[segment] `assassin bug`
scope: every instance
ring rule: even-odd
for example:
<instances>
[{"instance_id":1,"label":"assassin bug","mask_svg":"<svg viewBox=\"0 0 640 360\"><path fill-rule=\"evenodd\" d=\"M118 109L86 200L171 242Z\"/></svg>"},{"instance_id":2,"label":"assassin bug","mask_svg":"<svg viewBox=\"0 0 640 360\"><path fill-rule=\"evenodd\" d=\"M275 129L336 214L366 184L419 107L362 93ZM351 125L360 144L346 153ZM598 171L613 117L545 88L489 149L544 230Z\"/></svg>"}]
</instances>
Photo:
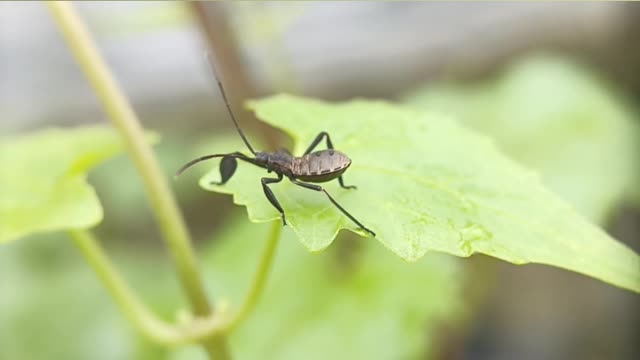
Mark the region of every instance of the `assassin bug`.
<instances>
[{"instance_id":1,"label":"assassin bug","mask_svg":"<svg viewBox=\"0 0 640 360\"><path fill-rule=\"evenodd\" d=\"M221 158L220 169L221 180L211 184L223 185L232 177L237 167L237 159L247 162L275 173L277 178L265 177L261 179L262 188L267 200L281 213L283 225L286 225L285 212L269 186L269 184L278 183L286 177L294 184L302 187L324 193L332 203L345 215L362 229L375 237L375 233L366 227L346 210L322 187L311 183L321 183L330 181L337 178L341 187L345 189L355 189L355 186L345 186L342 175L352 163L348 156L334 149L329 134L323 130L313 141L301 157L295 157L285 149L274 152L256 152L251 145L238 125L230 106L222 84L218 76L215 76L219 88L227 109L236 129L247 147L255 157L250 157L240 152L236 152L225 154L213 154L200 157L188 162L177 171L176 177L192 166L200 162L214 158ZM323 139L326 139L327 150L313 151Z\"/></svg>"}]
</instances>

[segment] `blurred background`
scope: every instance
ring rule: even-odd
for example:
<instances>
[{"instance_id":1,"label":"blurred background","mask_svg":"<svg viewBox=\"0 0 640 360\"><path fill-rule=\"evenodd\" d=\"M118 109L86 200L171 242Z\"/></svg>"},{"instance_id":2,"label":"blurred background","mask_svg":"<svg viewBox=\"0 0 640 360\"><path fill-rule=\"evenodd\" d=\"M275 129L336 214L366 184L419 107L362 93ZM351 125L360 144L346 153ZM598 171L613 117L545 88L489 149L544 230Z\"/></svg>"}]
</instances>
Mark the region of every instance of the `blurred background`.
<instances>
[{"instance_id":1,"label":"blurred background","mask_svg":"<svg viewBox=\"0 0 640 360\"><path fill-rule=\"evenodd\" d=\"M75 4L144 124L164 135L156 150L167 175L186 161L219 145L234 151L241 143L231 125L203 54L210 50L236 110L245 99L282 91L336 101L360 97L384 98L457 117L462 123L493 138L504 153L539 172L544 182L589 219L638 252L640 248L640 120L640 5L632 3L491 3L335 2L188 3L184 2L85 2ZM348 358L395 359L640 359L640 309L637 295L580 275L541 265L516 266L481 256L463 260L430 254L414 269L343 233L325 255L307 255L294 239L285 239L274 274L255 317L231 340L240 359ZM0 359L202 359L198 349L161 349L137 337L63 233L37 236L0 246ZM104 122L106 117L42 3L0 2L0 137L54 127ZM175 311L184 304L136 174L126 156L120 156L103 164L90 175L105 209L105 220L96 230L131 283L156 310L169 320L185 315ZM231 303L243 293L267 229L247 221L243 209L235 207L229 197L206 192L197 186L198 172L172 183L198 245L208 285L214 294L228 294ZM238 113L251 138L271 149L291 144L284 135L256 121L249 112ZM300 305L282 300L291 297L292 283L300 290Z\"/></svg>"}]
</instances>

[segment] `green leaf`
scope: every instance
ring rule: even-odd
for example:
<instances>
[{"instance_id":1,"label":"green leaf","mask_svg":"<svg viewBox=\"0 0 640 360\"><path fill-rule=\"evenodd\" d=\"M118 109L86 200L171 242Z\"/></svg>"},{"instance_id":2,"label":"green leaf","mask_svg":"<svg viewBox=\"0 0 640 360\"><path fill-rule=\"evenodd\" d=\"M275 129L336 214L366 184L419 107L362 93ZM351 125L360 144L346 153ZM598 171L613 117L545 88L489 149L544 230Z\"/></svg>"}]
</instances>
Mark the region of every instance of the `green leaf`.
<instances>
[{"instance_id":1,"label":"green leaf","mask_svg":"<svg viewBox=\"0 0 640 360\"><path fill-rule=\"evenodd\" d=\"M353 163L345 175L345 182L359 186L357 190L342 190L335 181L323 185L328 192L360 221L377 233L377 240L404 259L415 261L429 251L438 251L460 256L471 256L475 251L518 264L533 262L552 265L582 273L624 288L640 291L640 256L582 218L569 206L543 187L535 175L501 154L489 140L463 128L443 117L380 101L359 100L335 104L287 95L280 95L249 103L259 118L287 132L295 139L297 155L322 130L330 131L334 146L352 157ZM362 233L320 193L298 187L286 180L271 187L288 215L289 227L310 251L319 251L330 245L339 230L343 228ZM234 195L235 203L247 206L250 220L257 222L279 220L279 215L264 197L259 178L267 175L264 170L242 163L236 174L224 187L209 185L220 178L216 167L199 181L204 188Z\"/></svg>"},{"instance_id":2,"label":"green leaf","mask_svg":"<svg viewBox=\"0 0 640 360\"><path fill-rule=\"evenodd\" d=\"M102 220L102 208L93 188L86 181L86 174L92 167L123 150L123 144L116 133L107 127L95 126L87 126L69 129L51 129L28 135L12 138L4 138L0 143L0 162L2 168L0 178L0 243L16 239L32 233L71 229L89 228Z\"/></svg>"},{"instance_id":3,"label":"green leaf","mask_svg":"<svg viewBox=\"0 0 640 360\"><path fill-rule=\"evenodd\" d=\"M442 338L438 337L438 331L444 325L450 328L463 312L462 295L463 275L460 261L452 257L432 253L416 263L408 263L387 252L376 244L356 239L344 239L344 247L336 246L321 255L310 254L295 241L292 233L282 237L265 292L256 309L231 336L232 352L237 359L372 359L404 359L425 358ZM219 238L223 242L204 255L206 276L215 286L214 293L230 295L230 303L237 304L245 293L271 225L255 225L233 226Z\"/></svg>"},{"instance_id":4,"label":"green leaf","mask_svg":"<svg viewBox=\"0 0 640 360\"><path fill-rule=\"evenodd\" d=\"M601 223L605 222L610 211L633 184L634 171L640 163L637 132L633 128L632 115L615 96L612 91L600 83L593 74L575 64L558 58L537 56L517 63L496 80L483 83L467 85L446 83L430 85L405 97L409 104L431 111L441 111L446 114L454 115L467 125L494 138L502 150L524 164L540 172L543 182L591 220Z\"/></svg>"}]
</instances>

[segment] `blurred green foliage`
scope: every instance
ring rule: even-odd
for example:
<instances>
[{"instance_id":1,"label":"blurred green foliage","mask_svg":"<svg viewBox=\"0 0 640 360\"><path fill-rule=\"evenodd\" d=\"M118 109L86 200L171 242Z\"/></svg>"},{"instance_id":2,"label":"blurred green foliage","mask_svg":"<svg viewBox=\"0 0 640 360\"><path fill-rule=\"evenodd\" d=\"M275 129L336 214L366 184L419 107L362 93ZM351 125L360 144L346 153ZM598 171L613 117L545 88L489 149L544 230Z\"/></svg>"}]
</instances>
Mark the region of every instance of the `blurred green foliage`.
<instances>
[{"instance_id":1,"label":"blurred green foliage","mask_svg":"<svg viewBox=\"0 0 640 360\"><path fill-rule=\"evenodd\" d=\"M378 244L367 239L343 239L345 247L336 246L321 255L308 253L296 240L290 231L281 240L268 285L261 302L255 311L231 338L233 353L240 359L385 359L416 358L421 353L429 354L437 338L439 321L450 322L461 314L463 279L459 261L454 258L433 254L414 264L407 263L387 252ZM215 294L228 294L230 303L238 305L254 270L270 226L266 224L248 224L236 221L234 225L229 226L221 237L222 243L205 252L206 277L214 287Z\"/></svg>"},{"instance_id":2,"label":"blurred green foliage","mask_svg":"<svg viewBox=\"0 0 640 360\"><path fill-rule=\"evenodd\" d=\"M352 248L335 247L322 255L309 254L295 240L292 235L283 238L266 292L254 314L231 337L234 354L240 359L325 359L366 359L410 358L433 352L439 325L452 323L463 314L462 291L464 281L460 262L454 258L433 254L414 264L408 264L384 251L380 245L363 240L351 243ZM43 237L4 246L0 254L0 293L7 294L0 299L0 358L7 359L175 359L204 359L203 353L193 348L169 350L158 348L137 337L83 261L67 239ZM268 231L268 225L250 224L237 218L202 252L204 276L216 296L224 296L223 303L237 304L246 290ZM177 317L184 303L167 261L142 250L116 248L111 251L136 290L167 319Z\"/></svg>"},{"instance_id":3,"label":"blurred green foliage","mask_svg":"<svg viewBox=\"0 0 640 360\"><path fill-rule=\"evenodd\" d=\"M640 171L640 145L637 131L634 126L632 113L618 96L589 70L571 61L556 57L540 55L526 58L514 64L496 79L472 84L440 83L432 84L405 97L408 103L418 108L455 116L465 124L492 137L508 155L539 172L545 184L573 205L581 213L596 222L605 223L608 215L629 189L640 186L634 179L635 173Z\"/></svg>"},{"instance_id":4,"label":"blurred green foliage","mask_svg":"<svg viewBox=\"0 0 640 360\"><path fill-rule=\"evenodd\" d=\"M319 132L330 129L333 145L353 158L353 164L345 174L345 182L359 186L358 191L339 189L335 181L323 185L342 205L363 223L377 233L376 239L404 259L416 260L430 250L466 257L477 252L518 264L533 262L552 265L582 273L624 288L640 291L640 256L585 220L559 198L543 187L535 175L500 153L488 139L464 128L442 116L428 114L385 102L360 100L334 104L287 95L280 95L249 103L258 118L285 131L296 143L296 154L300 154ZM319 251L330 245L340 229L362 232L322 194L298 187L286 180L271 187L284 209L291 228L310 251ZM264 175L264 169L241 163L236 174L225 186L210 185L220 178L216 168L200 180L203 188L234 195L236 204L246 205L251 221L262 222L279 219L280 215L265 198L258 179Z\"/></svg>"},{"instance_id":5,"label":"blurred green foliage","mask_svg":"<svg viewBox=\"0 0 640 360\"><path fill-rule=\"evenodd\" d=\"M440 116L382 102L360 101L333 105L284 95L250 103L260 118L292 135L299 155L318 132L328 130L336 147L355 161L345 177L347 183L360 186L356 191L345 191L333 183L325 184L329 192L362 222L374 229L383 245L415 263L406 263L389 253L373 239L346 235L321 255L307 252L296 240L296 236L309 250L325 250L341 228L358 230L320 194L299 188L287 182L272 187L287 212L291 227L286 228L264 296L253 314L230 337L233 352L240 359L364 359L429 358L437 349L441 327L453 327L465 314L462 289L467 281L458 258L426 252L431 249L466 257L476 251L516 263L539 262L573 270L637 291L640 287L640 260L636 254L581 219L574 211L543 188L534 175L501 155L488 140ZM450 85L426 90L413 97L411 103L459 116L473 127L494 136L502 149L542 173L543 181L593 219L601 220L629 184L637 160L627 111L588 74L566 63L539 59L518 67L492 83L466 86ZM204 353L196 347L161 349L136 335L65 236L41 235L28 240L4 244L0 249L0 359L204 359ZM97 163L123 150L118 137L107 128L54 129L22 138L4 139L0 145L0 162L5 167L0 174L0 242L37 232L91 227L103 218L100 204L85 175ZM254 270L270 225L248 223L236 217L202 251L204 277L220 308L239 305ZM168 259L147 248L109 237L106 243L117 264L143 298L165 319L172 320L186 315L185 304ZM218 179L217 162L200 181L206 189L234 194L236 202L247 205L251 221L279 221L279 215L264 198L259 180L265 172L243 163L226 187L210 187L209 181ZM100 185L121 191L122 221L132 220L144 200L130 189L132 175L102 170L92 175ZM241 143L234 133L197 148L197 153L239 150ZM164 160L170 167L194 149L169 147Z\"/></svg>"},{"instance_id":6,"label":"blurred green foliage","mask_svg":"<svg viewBox=\"0 0 640 360\"><path fill-rule=\"evenodd\" d=\"M0 359L22 359L37 360L62 359L69 360L156 359L160 351L139 337L121 314L90 268L84 262L80 255L64 235L38 235L22 241L3 245L0 251ZM158 272L148 259L141 257L134 262L132 257L127 273L136 273L138 278L153 274L153 279L147 277L147 285L162 286L154 281ZM160 302L163 298L158 292L153 299ZM174 289L172 297L178 293ZM141 280L136 284L145 284Z\"/></svg>"},{"instance_id":7,"label":"blurred green foliage","mask_svg":"<svg viewBox=\"0 0 640 360\"><path fill-rule=\"evenodd\" d=\"M0 140L0 162L3 168L0 174L0 188L2 192L0 199L0 243L36 232L87 228L95 225L102 220L102 208L93 188L86 181L86 172L100 162L124 150L124 145L116 133L110 128L98 126L89 126L70 129L49 129L34 134L13 138L8 138Z\"/></svg>"}]
</instances>

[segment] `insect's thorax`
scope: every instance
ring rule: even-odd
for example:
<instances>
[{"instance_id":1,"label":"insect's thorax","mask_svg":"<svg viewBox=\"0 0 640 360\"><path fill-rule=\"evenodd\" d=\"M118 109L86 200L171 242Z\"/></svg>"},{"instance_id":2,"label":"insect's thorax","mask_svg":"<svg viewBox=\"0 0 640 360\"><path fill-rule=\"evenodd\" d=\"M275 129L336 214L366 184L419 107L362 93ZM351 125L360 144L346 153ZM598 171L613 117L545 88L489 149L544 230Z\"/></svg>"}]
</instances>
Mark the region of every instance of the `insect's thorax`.
<instances>
[{"instance_id":1,"label":"insect's thorax","mask_svg":"<svg viewBox=\"0 0 640 360\"><path fill-rule=\"evenodd\" d=\"M256 159L259 165L271 171L282 174L288 176L293 176L291 171L294 161L294 157L289 153L283 150L271 153L260 153L256 154Z\"/></svg>"}]
</instances>

